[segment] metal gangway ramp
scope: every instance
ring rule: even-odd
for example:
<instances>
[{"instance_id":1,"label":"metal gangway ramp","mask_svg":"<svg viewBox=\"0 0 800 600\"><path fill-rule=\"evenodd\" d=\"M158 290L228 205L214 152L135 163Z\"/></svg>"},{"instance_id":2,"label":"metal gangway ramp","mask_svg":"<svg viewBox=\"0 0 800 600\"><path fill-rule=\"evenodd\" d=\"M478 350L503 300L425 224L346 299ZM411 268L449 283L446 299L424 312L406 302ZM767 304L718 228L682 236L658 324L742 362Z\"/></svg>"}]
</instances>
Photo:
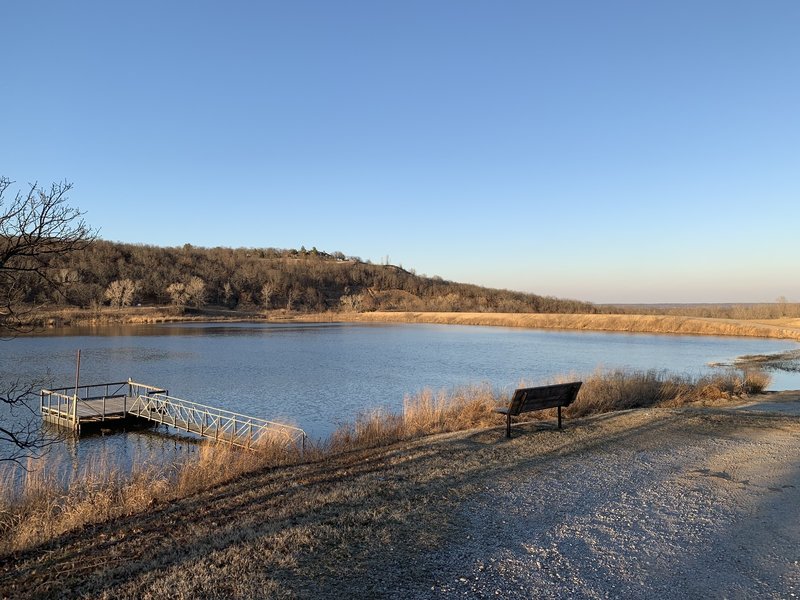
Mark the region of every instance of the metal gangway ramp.
<instances>
[{"instance_id":1,"label":"metal gangway ramp","mask_svg":"<svg viewBox=\"0 0 800 600\"><path fill-rule=\"evenodd\" d=\"M302 429L294 426L249 416L218 408L172 397L165 389L129 380L125 382L104 383L40 391L40 411L45 421L64 427L68 427L80 434L82 425L110 425L132 419L142 420L193 433L202 437L244 448L254 448L269 441L276 441L298 444L305 448L306 434Z\"/></svg>"},{"instance_id":2,"label":"metal gangway ramp","mask_svg":"<svg viewBox=\"0 0 800 600\"><path fill-rule=\"evenodd\" d=\"M262 442L278 439L301 444L304 448L306 435L302 429L289 425L249 416L169 396L165 391L147 385L131 382L134 400L127 413L137 417L185 431L194 433L204 437L228 443L234 446L251 448Z\"/></svg>"}]
</instances>

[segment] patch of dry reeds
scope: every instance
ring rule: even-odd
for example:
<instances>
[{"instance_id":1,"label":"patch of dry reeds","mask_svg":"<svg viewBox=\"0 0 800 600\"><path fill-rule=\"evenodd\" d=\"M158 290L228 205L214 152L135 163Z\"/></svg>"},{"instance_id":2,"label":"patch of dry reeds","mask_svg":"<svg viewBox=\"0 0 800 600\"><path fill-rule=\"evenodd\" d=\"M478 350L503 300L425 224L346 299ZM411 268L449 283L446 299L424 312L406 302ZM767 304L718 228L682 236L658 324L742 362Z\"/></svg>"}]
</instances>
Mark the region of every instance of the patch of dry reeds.
<instances>
[{"instance_id":1,"label":"patch of dry reeds","mask_svg":"<svg viewBox=\"0 0 800 600\"><path fill-rule=\"evenodd\" d=\"M31 546L50 539L81 526L106 520L113 517L136 513L156 500L167 496L171 487L169 479L164 472L149 466L136 466L128 473L113 464L107 453L90 460L75 473L64 473L63 466L52 461L30 460L25 471L21 473L11 467L5 467L0 474L0 552L7 552Z\"/></svg>"},{"instance_id":2,"label":"patch of dry reeds","mask_svg":"<svg viewBox=\"0 0 800 600\"><path fill-rule=\"evenodd\" d=\"M85 525L140 512L154 504L178 499L229 481L243 474L263 468L296 463L313 455L310 451L304 455L299 444L287 443L285 436L277 435L263 438L249 451L222 444L202 443L195 459L160 469L151 465L135 464L130 472L122 469L114 463L108 452L89 459L77 472L70 472L56 460L29 460L25 471L8 466L0 470L0 554L29 547Z\"/></svg>"},{"instance_id":3,"label":"patch of dry reeds","mask_svg":"<svg viewBox=\"0 0 800 600\"><path fill-rule=\"evenodd\" d=\"M278 432L261 437L255 445L248 450L223 444L205 443L201 444L196 459L185 465L177 471L175 497L185 497L197 492L229 481L243 474L265 468L296 464L312 457L315 449L310 446L304 451L300 442L289 441Z\"/></svg>"},{"instance_id":4,"label":"patch of dry reeds","mask_svg":"<svg viewBox=\"0 0 800 600\"><path fill-rule=\"evenodd\" d=\"M724 372L698 377L692 377L656 370L631 372L621 370L599 371L583 379L583 384L576 400L566 411L567 416L576 417L621 410L658 406L678 406L694 402L725 400L763 391L771 380L765 373L757 371L743 372L731 369Z\"/></svg>"},{"instance_id":5,"label":"patch of dry reeds","mask_svg":"<svg viewBox=\"0 0 800 600\"><path fill-rule=\"evenodd\" d=\"M333 433L328 443L328 452L339 452L390 444L399 441L433 434L493 425L498 422L493 411L504 399L488 386L465 387L450 391L439 391L425 390L415 396L407 396L404 400L403 410L400 414L377 410L362 414L352 423L341 426Z\"/></svg>"}]
</instances>

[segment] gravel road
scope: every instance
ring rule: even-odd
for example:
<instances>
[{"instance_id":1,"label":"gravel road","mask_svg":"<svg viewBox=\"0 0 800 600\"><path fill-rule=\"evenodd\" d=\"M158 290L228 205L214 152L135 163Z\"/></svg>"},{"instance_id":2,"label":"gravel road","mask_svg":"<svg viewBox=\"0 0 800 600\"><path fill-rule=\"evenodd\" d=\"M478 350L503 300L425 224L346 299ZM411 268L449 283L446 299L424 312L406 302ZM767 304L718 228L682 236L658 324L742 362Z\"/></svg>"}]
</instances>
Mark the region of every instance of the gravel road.
<instances>
[{"instance_id":1,"label":"gravel road","mask_svg":"<svg viewBox=\"0 0 800 600\"><path fill-rule=\"evenodd\" d=\"M800 594L800 429L794 421L772 415L800 415L800 403L793 397L779 395L737 408L734 415L693 413L686 427L660 427L658 420L604 441L600 446L508 474L459 510L463 523L456 543L427 557L438 573L434 585L415 591L416 597L591 598L792 598ZM706 427L696 425L705 419Z\"/></svg>"}]
</instances>

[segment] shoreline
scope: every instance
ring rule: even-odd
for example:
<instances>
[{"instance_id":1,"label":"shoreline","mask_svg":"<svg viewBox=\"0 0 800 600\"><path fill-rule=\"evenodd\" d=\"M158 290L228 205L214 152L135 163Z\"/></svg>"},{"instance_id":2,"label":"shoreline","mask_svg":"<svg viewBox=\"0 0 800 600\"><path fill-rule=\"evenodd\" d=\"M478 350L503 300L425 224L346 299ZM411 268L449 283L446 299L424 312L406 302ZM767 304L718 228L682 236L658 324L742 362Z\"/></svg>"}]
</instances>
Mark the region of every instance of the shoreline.
<instances>
[{"instance_id":1,"label":"shoreline","mask_svg":"<svg viewBox=\"0 0 800 600\"><path fill-rule=\"evenodd\" d=\"M29 325L38 329L38 333L55 333L77 327L93 327L195 322L340 323L418 323L578 331L750 337L793 340L800 342L800 319L757 319L749 320L663 315L519 313L427 312L358 312L293 313L282 310L266 312L217 309L204 309L186 313L169 307L137 307L120 310L106 309L98 311L76 309L43 311L30 317Z\"/></svg>"}]
</instances>

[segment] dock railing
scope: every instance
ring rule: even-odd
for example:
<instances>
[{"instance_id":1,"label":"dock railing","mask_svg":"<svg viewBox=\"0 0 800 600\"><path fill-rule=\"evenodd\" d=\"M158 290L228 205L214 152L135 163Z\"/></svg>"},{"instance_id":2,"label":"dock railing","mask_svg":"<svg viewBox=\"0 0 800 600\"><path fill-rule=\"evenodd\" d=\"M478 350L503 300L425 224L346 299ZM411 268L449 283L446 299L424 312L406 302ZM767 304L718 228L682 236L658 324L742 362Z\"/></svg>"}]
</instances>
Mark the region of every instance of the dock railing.
<instances>
[{"instance_id":1,"label":"dock railing","mask_svg":"<svg viewBox=\"0 0 800 600\"><path fill-rule=\"evenodd\" d=\"M305 450L306 434L302 429L294 426L249 416L218 408L169 396L168 390L128 380L129 381L40 390L40 408L42 416L49 422L80 432L81 424L93 423L124 419L131 416L194 433L203 437L245 448L255 448L272 440L299 445Z\"/></svg>"},{"instance_id":2,"label":"dock railing","mask_svg":"<svg viewBox=\"0 0 800 600\"><path fill-rule=\"evenodd\" d=\"M93 414L100 420L104 420L106 415L106 400L128 397L130 393L129 382L117 382L67 387L41 390L40 395L40 414L49 416L61 425L70 424L76 428L78 421L78 410L79 406L86 412Z\"/></svg>"},{"instance_id":3,"label":"dock railing","mask_svg":"<svg viewBox=\"0 0 800 600\"><path fill-rule=\"evenodd\" d=\"M132 398L132 403L128 410L129 414L178 429L243 448L254 448L277 437L280 441L298 444L304 449L306 442L306 433L301 429L294 426L245 415L214 407L169 396L166 391L130 381L131 390L137 392Z\"/></svg>"}]
</instances>

